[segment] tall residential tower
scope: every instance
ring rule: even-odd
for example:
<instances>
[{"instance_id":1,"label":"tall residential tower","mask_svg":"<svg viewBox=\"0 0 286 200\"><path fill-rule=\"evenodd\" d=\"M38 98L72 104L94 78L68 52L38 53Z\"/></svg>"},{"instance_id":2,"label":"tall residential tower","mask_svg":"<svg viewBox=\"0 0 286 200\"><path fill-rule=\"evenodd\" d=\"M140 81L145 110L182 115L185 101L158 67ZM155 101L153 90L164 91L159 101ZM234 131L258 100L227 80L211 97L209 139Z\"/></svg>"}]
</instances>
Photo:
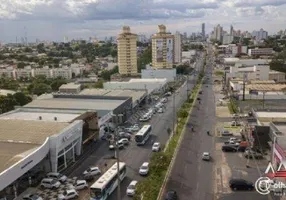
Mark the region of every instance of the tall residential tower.
<instances>
[{"instance_id":1,"label":"tall residential tower","mask_svg":"<svg viewBox=\"0 0 286 200\"><path fill-rule=\"evenodd\" d=\"M124 26L122 30L122 33L118 36L117 40L118 52L118 61L119 73L123 75L134 75L138 73L137 64L137 35L130 32L130 27L128 26Z\"/></svg>"},{"instance_id":2,"label":"tall residential tower","mask_svg":"<svg viewBox=\"0 0 286 200\"><path fill-rule=\"evenodd\" d=\"M175 36L170 33L166 32L166 26L164 25L158 25L158 33L154 34L152 37L152 67L156 69L165 68L173 68L174 60L174 37Z\"/></svg>"}]
</instances>

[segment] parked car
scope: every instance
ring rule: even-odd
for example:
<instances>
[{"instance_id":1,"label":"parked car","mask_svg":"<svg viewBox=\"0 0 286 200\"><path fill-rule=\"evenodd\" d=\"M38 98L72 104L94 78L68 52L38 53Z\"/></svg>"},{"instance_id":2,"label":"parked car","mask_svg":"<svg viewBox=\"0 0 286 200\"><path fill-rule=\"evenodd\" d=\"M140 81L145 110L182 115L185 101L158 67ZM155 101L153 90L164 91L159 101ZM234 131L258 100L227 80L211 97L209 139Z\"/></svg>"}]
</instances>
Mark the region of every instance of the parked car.
<instances>
[{"instance_id":1,"label":"parked car","mask_svg":"<svg viewBox=\"0 0 286 200\"><path fill-rule=\"evenodd\" d=\"M78 191L79 190L87 189L89 186L86 180L77 180L71 185L70 189L74 189Z\"/></svg>"},{"instance_id":2,"label":"parked car","mask_svg":"<svg viewBox=\"0 0 286 200\"><path fill-rule=\"evenodd\" d=\"M83 179L88 182L90 182L94 181L95 177L89 174L85 174L87 175L83 175Z\"/></svg>"},{"instance_id":3,"label":"parked car","mask_svg":"<svg viewBox=\"0 0 286 200\"><path fill-rule=\"evenodd\" d=\"M40 187L45 188L51 189L55 189L59 188L61 184L57 179L49 178L44 178L41 182Z\"/></svg>"},{"instance_id":4,"label":"parked car","mask_svg":"<svg viewBox=\"0 0 286 200\"><path fill-rule=\"evenodd\" d=\"M78 194L76 190L74 189L67 189L69 190L65 190L64 193L58 195L58 200L66 200L71 199L78 198L79 195Z\"/></svg>"},{"instance_id":5,"label":"parked car","mask_svg":"<svg viewBox=\"0 0 286 200\"><path fill-rule=\"evenodd\" d=\"M129 144L129 140L127 138L123 138L119 140L118 143L123 143L124 145L128 145Z\"/></svg>"},{"instance_id":6,"label":"parked car","mask_svg":"<svg viewBox=\"0 0 286 200\"><path fill-rule=\"evenodd\" d=\"M140 128L138 124L135 124L133 125L126 129L128 129L128 132L135 132L140 130Z\"/></svg>"},{"instance_id":7,"label":"parked car","mask_svg":"<svg viewBox=\"0 0 286 200\"><path fill-rule=\"evenodd\" d=\"M237 147L232 145L223 145L222 147L222 151L227 152L236 152L237 151Z\"/></svg>"},{"instance_id":8,"label":"parked car","mask_svg":"<svg viewBox=\"0 0 286 200\"><path fill-rule=\"evenodd\" d=\"M178 200L178 196L176 192L177 191L171 190L167 192L165 198L165 200Z\"/></svg>"},{"instance_id":9,"label":"parked car","mask_svg":"<svg viewBox=\"0 0 286 200\"><path fill-rule=\"evenodd\" d=\"M152 147L152 151L155 152L161 151L160 150L160 143L159 142L155 142Z\"/></svg>"},{"instance_id":10,"label":"parked car","mask_svg":"<svg viewBox=\"0 0 286 200\"><path fill-rule=\"evenodd\" d=\"M232 136L234 134L232 133L231 133L227 130L223 130L221 133L222 136Z\"/></svg>"},{"instance_id":11,"label":"parked car","mask_svg":"<svg viewBox=\"0 0 286 200\"><path fill-rule=\"evenodd\" d=\"M117 144L119 149L121 150L124 149L124 143L121 141L119 141L115 144ZM115 149L115 145L114 144L110 144L112 145L109 145L109 150L114 150Z\"/></svg>"},{"instance_id":12,"label":"parked car","mask_svg":"<svg viewBox=\"0 0 286 200\"><path fill-rule=\"evenodd\" d=\"M164 112L163 108L159 108L157 112L159 113L163 113Z\"/></svg>"},{"instance_id":13,"label":"parked car","mask_svg":"<svg viewBox=\"0 0 286 200\"><path fill-rule=\"evenodd\" d=\"M56 179L62 183L66 182L67 180L67 176L61 174L59 173L51 172L46 175L47 178L51 178Z\"/></svg>"},{"instance_id":14,"label":"parked car","mask_svg":"<svg viewBox=\"0 0 286 200\"><path fill-rule=\"evenodd\" d=\"M202 160L209 161L210 161L211 157L209 152L204 152L202 155Z\"/></svg>"},{"instance_id":15,"label":"parked car","mask_svg":"<svg viewBox=\"0 0 286 200\"><path fill-rule=\"evenodd\" d=\"M120 132L119 135L119 139L126 138L129 140L131 139L131 134L124 132Z\"/></svg>"},{"instance_id":16,"label":"parked car","mask_svg":"<svg viewBox=\"0 0 286 200\"><path fill-rule=\"evenodd\" d=\"M131 182L127 188L126 192L127 196L134 196L137 183L139 182L135 180L134 180L132 181Z\"/></svg>"},{"instance_id":17,"label":"parked car","mask_svg":"<svg viewBox=\"0 0 286 200\"><path fill-rule=\"evenodd\" d=\"M232 179L229 181L229 185L232 190L253 190L254 188L254 184L252 182L244 180L245 179Z\"/></svg>"},{"instance_id":18,"label":"parked car","mask_svg":"<svg viewBox=\"0 0 286 200\"><path fill-rule=\"evenodd\" d=\"M28 194L24 196L23 199L24 200L43 200L43 198L36 194Z\"/></svg>"},{"instance_id":19,"label":"parked car","mask_svg":"<svg viewBox=\"0 0 286 200\"><path fill-rule=\"evenodd\" d=\"M88 175L86 174L94 176L101 174L101 169L100 171L99 167L95 167L97 166L93 167L90 167L82 173L84 174L82 175Z\"/></svg>"},{"instance_id":20,"label":"parked car","mask_svg":"<svg viewBox=\"0 0 286 200\"><path fill-rule=\"evenodd\" d=\"M150 120L150 116L144 116L138 120L141 122L146 122Z\"/></svg>"},{"instance_id":21,"label":"parked car","mask_svg":"<svg viewBox=\"0 0 286 200\"><path fill-rule=\"evenodd\" d=\"M143 176L146 175L148 175L149 171L149 163L148 162L144 162L140 168L139 170L139 174Z\"/></svg>"}]
</instances>

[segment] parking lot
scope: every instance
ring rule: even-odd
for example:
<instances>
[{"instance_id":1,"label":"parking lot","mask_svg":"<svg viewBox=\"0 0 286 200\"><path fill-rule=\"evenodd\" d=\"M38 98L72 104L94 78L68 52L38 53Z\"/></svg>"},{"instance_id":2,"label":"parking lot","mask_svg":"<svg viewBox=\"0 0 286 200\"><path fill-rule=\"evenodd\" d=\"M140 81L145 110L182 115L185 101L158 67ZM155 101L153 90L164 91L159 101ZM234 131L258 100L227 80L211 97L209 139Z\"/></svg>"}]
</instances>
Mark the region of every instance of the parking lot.
<instances>
[{"instance_id":1,"label":"parking lot","mask_svg":"<svg viewBox=\"0 0 286 200\"><path fill-rule=\"evenodd\" d=\"M221 85L215 85L215 89L217 105L216 114L217 120L215 136L216 146L214 174L215 179L216 179L214 188L216 195L215 199L227 200L254 199L268 199L268 196L263 196L255 191L233 191L229 186L229 180L233 178L242 179L249 181L253 183L263 174L269 161L269 155L264 154L262 159L250 159L246 158L247 153L243 152L234 150L226 151L222 151L222 147L229 144L231 138L236 138L240 140L243 140L241 133L243 133L245 123L246 123L244 116L240 117L235 117L230 114L228 110L227 105L228 100L226 99L224 104L219 103L219 99L223 99L224 95L218 91L221 91ZM239 126L234 126L233 121L239 122ZM225 136L224 132L230 133L232 135Z\"/></svg>"}]
</instances>

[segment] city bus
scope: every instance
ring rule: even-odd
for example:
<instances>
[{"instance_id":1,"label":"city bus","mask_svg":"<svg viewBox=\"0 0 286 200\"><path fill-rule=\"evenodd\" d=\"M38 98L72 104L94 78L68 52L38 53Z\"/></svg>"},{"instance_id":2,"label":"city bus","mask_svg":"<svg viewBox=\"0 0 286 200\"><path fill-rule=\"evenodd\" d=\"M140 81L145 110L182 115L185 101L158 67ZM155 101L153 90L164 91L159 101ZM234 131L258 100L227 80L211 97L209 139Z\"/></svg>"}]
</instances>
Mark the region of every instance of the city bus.
<instances>
[{"instance_id":1,"label":"city bus","mask_svg":"<svg viewBox=\"0 0 286 200\"><path fill-rule=\"evenodd\" d=\"M149 138L151 134L151 129L152 131L151 125L144 125L138 132L135 136L135 140L138 146L139 145L144 145L147 141Z\"/></svg>"},{"instance_id":2,"label":"city bus","mask_svg":"<svg viewBox=\"0 0 286 200\"><path fill-rule=\"evenodd\" d=\"M116 188L118 186L117 167L117 163L115 163L112 167L107 170L95 183L90 186L90 200L106 200L112 193ZM126 164L123 162L119 162L120 180L121 182L125 178L127 173L126 170Z\"/></svg>"}]
</instances>

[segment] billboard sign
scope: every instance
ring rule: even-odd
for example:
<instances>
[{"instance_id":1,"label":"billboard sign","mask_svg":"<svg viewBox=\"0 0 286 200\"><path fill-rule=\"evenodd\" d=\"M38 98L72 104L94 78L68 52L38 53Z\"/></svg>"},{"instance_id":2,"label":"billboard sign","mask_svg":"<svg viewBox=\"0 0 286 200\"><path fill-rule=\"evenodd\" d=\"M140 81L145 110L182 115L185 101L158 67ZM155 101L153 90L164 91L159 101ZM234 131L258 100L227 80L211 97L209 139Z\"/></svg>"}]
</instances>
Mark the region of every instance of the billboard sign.
<instances>
[{"instance_id":1,"label":"billboard sign","mask_svg":"<svg viewBox=\"0 0 286 200\"><path fill-rule=\"evenodd\" d=\"M174 55L174 50L173 45L174 47L173 40L174 39L169 38L171 39L167 39L167 63L171 64L173 63Z\"/></svg>"},{"instance_id":2,"label":"billboard sign","mask_svg":"<svg viewBox=\"0 0 286 200\"><path fill-rule=\"evenodd\" d=\"M163 39L157 39L156 46L157 44L156 49L157 47L156 58L157 62L163 62Z\"/></svg>"}]
</instances>

